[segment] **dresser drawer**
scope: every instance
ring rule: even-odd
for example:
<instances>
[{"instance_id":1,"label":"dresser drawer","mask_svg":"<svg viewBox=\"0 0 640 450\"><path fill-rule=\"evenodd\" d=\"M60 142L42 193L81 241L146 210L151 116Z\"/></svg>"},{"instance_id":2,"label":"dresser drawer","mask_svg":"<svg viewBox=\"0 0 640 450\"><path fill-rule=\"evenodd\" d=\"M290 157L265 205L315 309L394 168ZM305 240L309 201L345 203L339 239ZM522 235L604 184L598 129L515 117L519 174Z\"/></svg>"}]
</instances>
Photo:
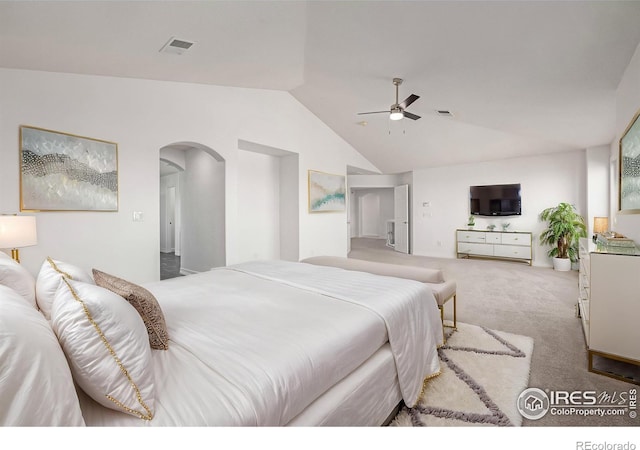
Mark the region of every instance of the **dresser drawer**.
<instances>
[{"instance_id":1,"label":"dresser drawer","mask_svg":"<svg viewBox=\"0 0 640 450\"><path fill-rule=\"evenodd\" d=\"M486 232L462 231L457 231L457 238L458 242L469 242L482 243L486 242Z\"/></svg>"},{"instance_id":2,"label":"dresser drawer","mask_svg":"<svg viewBox=\"0 0 640 450\"><path fill-rule=\"evenodd\" d=\"M586 274L586 276L589 276L590 272L590 259L588 254L586 257L581 257L579 261L580 261L580 272Z\"/></svg>"},{"instance_id":3,"label":"dresser drawer","mask_svg":"<svg viewBox=\"0 0 640 450\"><path fill-rule=\"evenodd\" d=\"M529 246L531 245L531 234L527 233L502 233L502 244L518 245Z\"/></svg>"},{"instance_id":4,"label":"dresser drawer","mask_svg":"<svg viewBox=\"0 0 640 450\"><path fill-rule=\"evenodd\" d=\"M467 254L485 256L494 256L494 245L490 244L475 243L459 242L457 251L461 254Z\"/></svg>"},{"instance_id":5,"label":"dresser drawer","mask_svg":"<svg viewBox=\"0 0 640 450\"><path fill-rule=\"evenodd\" d=\"M501 240L502 233L498 232L486 232L485 234L487 243L499 244L502 243L502 238Z\"/></svg>"},{"instance_id":6,"label":"dresser drawer","mask_svg":"<svg viewBox=\"0 0 640 450\"><path fill-rule=\"evenodd\" d=\"M512 245L495 245L494 248L494 256L514 258L531 259L531 248L527 247Z\"/></svg>"}]
</instances>

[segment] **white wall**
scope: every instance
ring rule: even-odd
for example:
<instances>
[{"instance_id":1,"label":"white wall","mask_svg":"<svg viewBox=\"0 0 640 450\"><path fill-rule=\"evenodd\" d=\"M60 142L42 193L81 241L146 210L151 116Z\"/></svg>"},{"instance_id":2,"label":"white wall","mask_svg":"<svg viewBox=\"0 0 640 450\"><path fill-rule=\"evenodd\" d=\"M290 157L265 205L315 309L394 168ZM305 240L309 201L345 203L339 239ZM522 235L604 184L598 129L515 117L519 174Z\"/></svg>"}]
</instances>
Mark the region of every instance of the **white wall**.
<instances>
[{"instance_id":1,"label":"white wall","mask_svg":"<svg viewBox=\"0 0 640 450\"><path fill-rule=\"evenodd\" d=\"M280 183L279 187L280 203L280 258L285 260L296 261L300 260L300 244L299 221L300 214L299 205L297 202L300 191L299 178L299 154L279 156L280 168Z\"/></svg>"},{"instance_id":2,"label":"white wall","mask_svg":"<svg viewBox=\"0 0 640 450\"><path fill-rule=\"evenodd\" d=\"M593 236L594 217L609 217L609 187L610 157L610 150L609 146L586 148L586 164L587 172L586 176L587 190L587 209L585 218L588 228L588 236Z\"/></svg>"},{"instance_id":3,"label":"white wall","mask_svg":"<svg viewBox=\"0 0 640 450\"><path fill-rule=\"evenodd\" d=\"M611 146L611 159L617 166L619 157L619 140L636 113L640 110L640 45L639 45L626 70L618 87L616 95L616 136ZM640 246L640 214L618 214L618 180L616 178L611 180L611 191L614 192L612 204L612 215L614 218L613 224L609 226L614 230L632 239Z\"/></svg>"},{"instance_id":4,"label":"white wall","mask_svg":"<svg viewBox=\"0 0 640 450\"><path fill-rule=\"evenodd\" d=\"M183 173L183 179L181 221L181 272L192 273L210 270L212 268L226 265L225 228L225 169L227 164L223 161L219 161L210 154L199 148L191 148L185 151L185 169Z\"/></svg>"},{"instance_id":5,"label":"white wall","mask_svg":"<svg viewBox=\"0 0 640 450\"><path fill-rule=\"evenodd\" d=\"M400 182L400 175L394 174L389 175L385 174L379 175L348 175L348 188L364 188L389 187L393 187L403 183Z\"/></svg>"},{"instance_id":6,"label":"white wall","mask_svg":"<svg viewBox=\"0 0 640 450\"><path fill-rule=\"evenodd\" d=\"M238 180L239 210L238 215L240 227L251 234L240 240L239 254L242 260L269 259L281 259L298 262L300 253L299 232L299 154L289 151L239 139L238 145L240 160L239 176ZM264 233L255 232L256 223L263 225ZM253 206L257 201L261 202L257 208Z\"/></svg>"},{"instance_id":7,"label":"white wall","mask_svg":"<svg viewBox=\"0 0 640 450\"><path fill-rule=\"evenodd\" d=\"M323 254L345 256L347 251L346 213L332 214L307 214L307 173L309 169L346 175L347 165L377 171L377 169L289 94L285 92L132 79L6 69L0 71L0 213L19 212L19 191L18 134L20 125L29 125L117 142L119 169L119 211L115 213L69 212L62 213L48 212L37 213L39 241L37 246L21 250L24 266L35 275L47 255L87 268L96 267L135 282L159 280L159 149L172 143L189 141L202 144L218 152L225 159L225 246L228 264L240 262L239 246L242 236L238 231L238 141L242 139L299 153L298 198L300 228L299 243L300 258ZM144 222L132 222L132 211L143 211ZM260 232L259 223L254 230Z\"/></svg>"},{"instance_id":8,"label":"white wall","mask_svg":"<svg viewBox=\"0 0 640 450\"><path fill-rule=\"evenodd\" d=\"M242 237L242 244L239 248L239 259L244 260L271 259L280 259L280 166L279 157L240 150L238 156L238 231ZM260 232L256 232L256 223L260 228Z\"/></svg>"},{"instance_id":9,"label":"white wall","mask_svg":"<svg viewBox=\"0 0 640 450\"><path fill-rule=\"evenodd\" d=\"M521 183L522 215L502 218L485 218L477 217L475 229L486 229L487 225L494 223L499 230L502 222L510 222L509 230L533 232L534 245L534 265L551 266L551 262L546 255L548 249L539 247L539 235L545 226L538 218L539 213L544 209L562 202L574 203L581 215L586 213L585 151L572 152L436 168L413 171L413 254L451 258L455 257L455 229L466 228L469 211L469 187L475 185Z\"/></svg>"}]
</instances>

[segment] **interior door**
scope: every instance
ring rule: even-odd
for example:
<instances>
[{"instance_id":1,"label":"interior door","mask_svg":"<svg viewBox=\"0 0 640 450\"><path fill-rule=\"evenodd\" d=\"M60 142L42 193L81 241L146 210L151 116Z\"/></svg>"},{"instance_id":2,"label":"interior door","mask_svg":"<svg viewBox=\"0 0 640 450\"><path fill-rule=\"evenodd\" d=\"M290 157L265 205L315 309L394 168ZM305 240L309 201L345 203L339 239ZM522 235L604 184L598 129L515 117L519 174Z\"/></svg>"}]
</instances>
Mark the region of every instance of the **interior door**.
<instances>
[{"instance_id":1,"label":"interior door","mask_svg":"<svg viewBox=\"0 0 640 450\"><path fill-rule=\"evenodd\" d=\"M175 234L176 236L175 219L175 210L176 192L176 188L172 186L167 189L167 206L166 210L167 218L167 234L169 247L174 253L176 249L176 241Z\"/></svg>"},{"instance_id":2,"label":"interior door","mask_svg":"<svg viewBox=\"0 0 640 450\"><path fill-rule=\"evenodd\" d=\"M347 198L346 213L347 211L347 255L351 250L352 226L351 220L352 216L352 210L351 210L353 203L353 191L348 191L350 192Z\"/></svg>"},{"instance_id":3,"label":"interior door","mask_svg":"<svg viewBox=\"0 0 640 450\"><path fill-rule=\"evenodd\" d=\"M394 188L394 249L399 252L407 254L409 253L409 196L408 185L402 185Z\"/></svg>"}]
</instances>

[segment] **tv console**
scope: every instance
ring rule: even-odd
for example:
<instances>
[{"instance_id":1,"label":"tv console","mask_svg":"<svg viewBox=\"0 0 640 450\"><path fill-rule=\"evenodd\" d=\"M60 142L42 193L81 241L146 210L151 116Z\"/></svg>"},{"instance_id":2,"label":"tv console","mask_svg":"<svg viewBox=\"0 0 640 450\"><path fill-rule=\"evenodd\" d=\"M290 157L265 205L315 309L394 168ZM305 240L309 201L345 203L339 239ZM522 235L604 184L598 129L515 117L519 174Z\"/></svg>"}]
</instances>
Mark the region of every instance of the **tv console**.
<instances>
[{"instance_id":1,"label":"tv console","mask_svg":"<svg viewBox=\"0 0 640 450\"><path fill-rule=\"evenodd\" d=\"M531 232L521 232L457 229L456 232L456 244L457 258L467 258L474 257L491 258L527 262L532 266L532 236Z\"/></svg>"}]
</instances>

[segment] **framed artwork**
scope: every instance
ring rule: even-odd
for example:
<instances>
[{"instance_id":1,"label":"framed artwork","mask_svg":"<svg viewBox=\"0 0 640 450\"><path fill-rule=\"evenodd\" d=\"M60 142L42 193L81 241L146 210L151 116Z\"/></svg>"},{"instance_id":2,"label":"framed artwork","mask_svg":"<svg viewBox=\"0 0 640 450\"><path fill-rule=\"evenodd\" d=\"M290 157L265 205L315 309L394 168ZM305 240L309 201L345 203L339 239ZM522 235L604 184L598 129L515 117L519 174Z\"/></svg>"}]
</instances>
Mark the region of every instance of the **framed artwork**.
<instances>
[{"instance_id":1,"label":"framed artwork","mask_svg":"<svg viewBox=\"0 0 640 450\"><path fill-rule=\"evenodd\" d=\"M118 211L118 180L117 143L29 126L20 126L20 211Z\"/></svg>"},{"instance_id":2,"label":"framed artwork","mask_svg":"<svg viewBox=\"0 0 640 450\"><path fill-rule=\"evenodd\" d=\"M640 111L635 116L627 128L620 140L619 167L619 212L629 214L640 214Z\"/></svg>"},{"instance_id":3,"label":"framed artwork","mask_svg":"<svg viewBox=\"0 0 640 450\"><path fill-rule=\"evenodd\" d=\"M346 177L342 175L336 175L310 170L308 172L308 187L309 209L309 213L334 212L341 212L345 211L346 201Z\"/></svg>"}]
</instances>

